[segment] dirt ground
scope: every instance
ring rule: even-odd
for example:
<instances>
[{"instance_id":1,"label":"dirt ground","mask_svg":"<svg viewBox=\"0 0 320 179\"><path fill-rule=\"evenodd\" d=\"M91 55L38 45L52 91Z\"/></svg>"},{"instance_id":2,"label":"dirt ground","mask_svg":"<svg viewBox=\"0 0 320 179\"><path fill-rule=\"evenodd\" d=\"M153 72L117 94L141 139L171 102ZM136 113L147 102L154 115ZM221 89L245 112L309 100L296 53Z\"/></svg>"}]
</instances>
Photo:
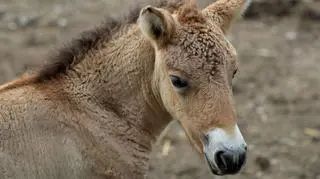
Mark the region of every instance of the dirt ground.
<instances>
[{"instance_id":1,"label":"dirt ground","mask_svg":"<svg viewBox=\"0 0 320 179\"><path fill-rule=\"evenodd\" d=\"M234 83L234 89L240 126L248 144L249 148L247 165L238 176L213 177L205 162L201 161L198 154L192 149L180 127L174 121L170 126L168 131L160 141L155 145L149 174L151 179L202 179L206 178L239 179L320 179L320 35L320 0L255 0L244 19L235 24L230 38L237 49L241 60L240 72ZM42 62L52 48L62 44L83 30L99 24L104 16L118 14L125 11L131 4L138 2L131 0L98 0L92 1L76 0L1 0L0 5L0 84L12 79L27 69L33 67ZM201 0L200 5L208 4L210 0Z\"/></svg>"}]
</instances>

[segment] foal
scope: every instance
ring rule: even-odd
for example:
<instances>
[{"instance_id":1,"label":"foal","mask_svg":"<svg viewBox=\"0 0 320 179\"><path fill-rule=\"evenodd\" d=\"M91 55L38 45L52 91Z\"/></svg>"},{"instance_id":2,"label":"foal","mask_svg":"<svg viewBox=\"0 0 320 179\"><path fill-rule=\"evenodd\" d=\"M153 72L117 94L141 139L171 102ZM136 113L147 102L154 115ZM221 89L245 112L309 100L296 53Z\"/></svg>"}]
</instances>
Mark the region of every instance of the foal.
<instances>
[{"instance_id":1,"label":"foal","mask_svg":"<svg viewBox=\"0 0 320 179\"><path fill-rule=\"evenodd\" d=\"M249 4L248 0L219 0L200 11L193 1L164 2L156 6L148 6L132 14L123 21L110 20L99 28L86 33L78 39L73 41L69 47L59 50L53 61L38 72L8 83L0 87L0 178L48 179L129 178L143 178L148 170L148 161L152 143L171 120L179 120L192 144L207 161L213 173L219 175L233 174L238 173L245 161L246 145L236 123L236 115L232 100L232 79L237 71L238 61L236 52L225 36L233 20Z\"/></svg>"}]
</instances>

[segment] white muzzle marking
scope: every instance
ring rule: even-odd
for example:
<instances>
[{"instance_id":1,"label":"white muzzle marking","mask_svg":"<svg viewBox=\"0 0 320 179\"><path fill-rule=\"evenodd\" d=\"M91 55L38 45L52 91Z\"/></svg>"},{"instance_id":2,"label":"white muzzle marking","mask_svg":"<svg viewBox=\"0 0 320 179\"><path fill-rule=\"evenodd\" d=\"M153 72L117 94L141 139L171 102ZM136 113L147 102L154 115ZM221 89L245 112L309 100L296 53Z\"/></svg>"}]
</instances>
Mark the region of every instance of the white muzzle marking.
<instances>
[{"instance_id":1,"label":"white muzzle marking","mask_svg":"<svg viewBox=\"0 0 320 179\"><path fill-rule=\"evenodd\" d=\"M246 149L246 144L244 139L237 125L234 127L234 131L228 132L225 130L221 128L216 128L209 132L206 137L206 141L204 147L204 151L207 159L211 166L214 170L218 170L217 173L222 172L218 169L222 167L218 166L216 161L217 161L216 157L219 152L234 153L234 157L233 162L235 162L235 166L238 162L238 153L245 153ZM225 162L224 160L221 162ZM227 164L224 165L227 166Z\"/></svg>"}]
</instances>

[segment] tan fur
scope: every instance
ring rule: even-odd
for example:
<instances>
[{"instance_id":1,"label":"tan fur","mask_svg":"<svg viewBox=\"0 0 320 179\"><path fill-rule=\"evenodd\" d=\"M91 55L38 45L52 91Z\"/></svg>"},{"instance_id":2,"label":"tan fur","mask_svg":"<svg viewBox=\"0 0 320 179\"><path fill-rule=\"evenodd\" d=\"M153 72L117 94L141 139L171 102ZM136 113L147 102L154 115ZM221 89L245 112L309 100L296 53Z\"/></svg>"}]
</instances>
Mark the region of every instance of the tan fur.
<instances>
[{"instance_id":1,"label":"tan fur","mask_svg":"<svg viewBox=\"0 0 320 179\"><path fill-rule=\"evenodd\" d=\"M140 26L136 24L123 25L109 40L101 41L91 49L87 49L81 60L74 64L69 64L62 73L55 69L56 74L47 73L45 79L40 76L19 79L0 87L0 179L13 178L44 178L48 179L65 178L71 179L82 178L134 179L143 177L148 169L148 161L152 143L169 122L173 119L179 120L194 146L202 153L202 146L201 135L213 128L218 127L227 129L233 128L236 122L236 116L232 101L231 83L232 75L238 67L237 55L233 47L226 39L220 28L212 23L196 6L187 5L175 10L175 15L166 9L154 8L161 19L159 25L163 31L159 36L150 35L149 26ZM173 87L169 79L172 74L188 79L191 88L184 94L178 93ZM140 24L147 19L144 13L140 13Z\"/></svg>"},{"instance_id":2,"label":"tan fur","mask_svg":"<svg viewBox=\"0 0 320 179\"><path fill-rule=\"evenodd\" d=\"M0 93L6 90L8 90L19 87L20 86L26 85L35 81L35 75L26 75L28 74L24 75L19 78L2 85L0 85Z\"/></svg>"}]
</instances>

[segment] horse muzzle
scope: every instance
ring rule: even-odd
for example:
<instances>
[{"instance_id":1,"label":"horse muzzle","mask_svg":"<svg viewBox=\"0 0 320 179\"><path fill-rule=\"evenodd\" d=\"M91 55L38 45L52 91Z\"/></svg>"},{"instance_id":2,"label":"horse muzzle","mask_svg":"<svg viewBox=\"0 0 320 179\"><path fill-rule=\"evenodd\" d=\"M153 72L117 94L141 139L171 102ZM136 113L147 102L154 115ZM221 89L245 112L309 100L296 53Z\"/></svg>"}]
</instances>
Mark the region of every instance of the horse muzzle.
<instances>
[{"instance_id":1,"label":"horse muzzle","mask_svg":"<svg viewBox=\"0 0 320 179\"><path fill-rule=\"evenodd\" d=\"M204 154L207 161L213 174L218 175L230 175L237 174L245 164L246 160L246 155L247 149L246 144L244 140L238 127L236 125L234 132L228 133L224 129L218 128L214 129L204 136Z\"/></svg>"}]
</instances>

